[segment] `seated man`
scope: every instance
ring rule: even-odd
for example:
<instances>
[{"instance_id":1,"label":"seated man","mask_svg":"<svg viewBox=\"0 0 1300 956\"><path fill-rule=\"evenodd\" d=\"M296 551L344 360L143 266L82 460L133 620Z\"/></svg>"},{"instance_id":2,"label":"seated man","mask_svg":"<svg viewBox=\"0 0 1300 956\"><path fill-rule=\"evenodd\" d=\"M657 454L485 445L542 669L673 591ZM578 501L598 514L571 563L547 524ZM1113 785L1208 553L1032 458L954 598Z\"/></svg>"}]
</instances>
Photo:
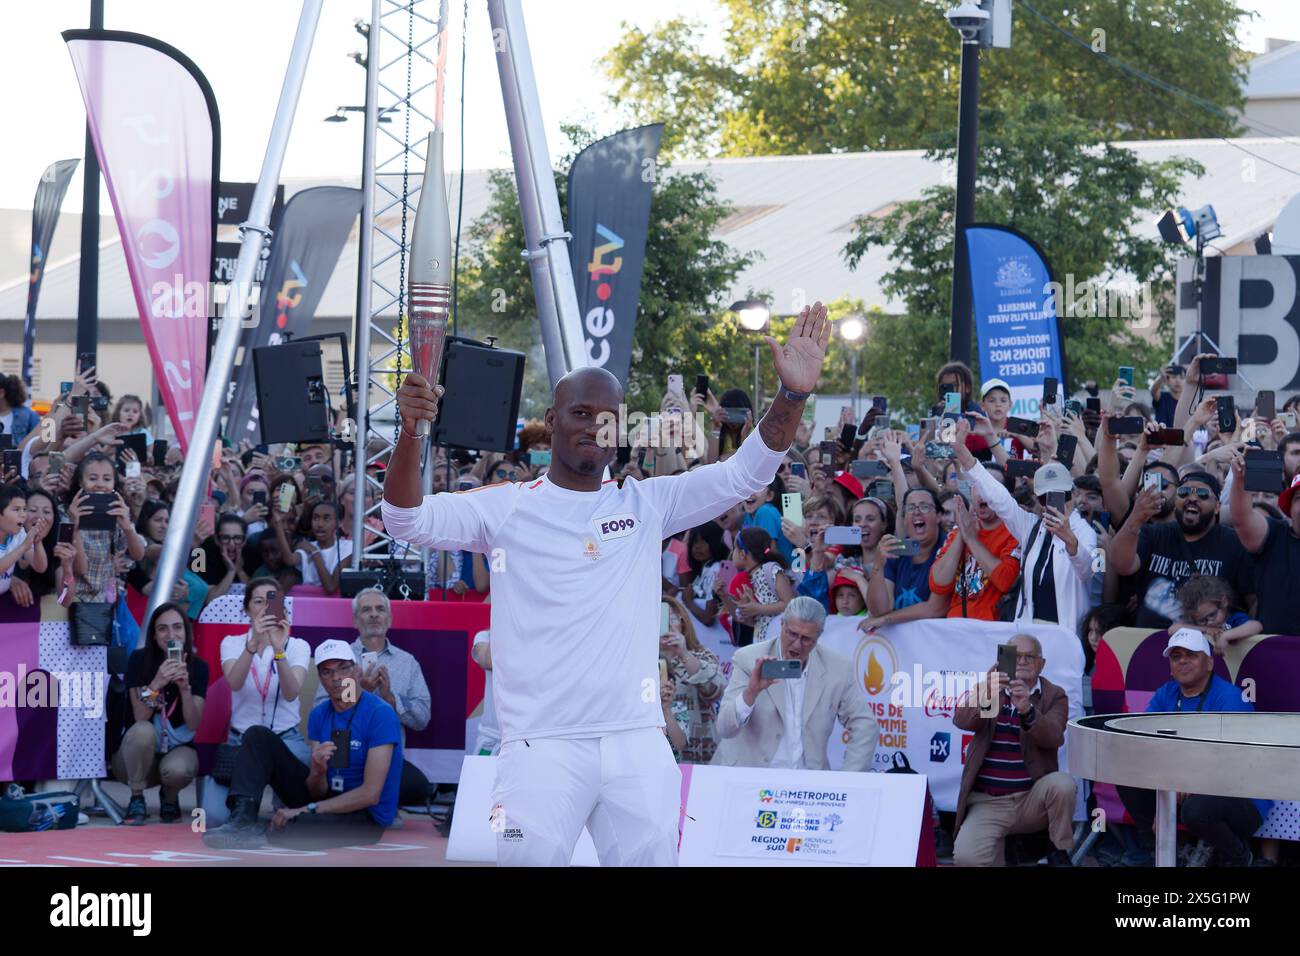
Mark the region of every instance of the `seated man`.
<instances>
[{"instance_id":1,"label":"seated man","mask_svg":"<svg viewBox=\"0 0 1300 956\"><path fill-rule=\"evenodd\" d=\"M806 595L792 598L782 615L780 636L737 650L717 719L718 749L712 761L716 765L828 770L827 745L837 716L849 737L842 770L869 772L880 732L863 696L856 687L851 662L837 653L818 646L827 611L819 601ZM800 677L778 681L761 677L762 663L779 659L801 661Z\"/></svg>"},{"instance_id":2,"label":"seated man","mask_svg":"<svg viewBox=\"0 0 1300 956\"><path fill-rule=\"evenodd\" d=\"M1194 712L1254 712L1253 704L1243 699L1240 689L1214 673L1212 648L1201 631L1182 627L1170 636L1163 655L1170 660L1171 679L1158 689L1145 709L1147 713ZM1178 822L1212 848L1217 866L1249 866L1254 858L1247 842L1269 812L1273 803L1267 800L1179 793ZM1153 859L1156 797L1154 791L1118 786L1117 790L1126 810L1134 820L1145 863L1149 866Z\"/></svg>"},{"instance_id":3,"label":"seated man","mask_svg":"<svg viewBox=\"0 0 1300 956\"><path fill-rule=\"evenodd\" d=\"M1045 662L1038 639L1022 633L1010 641L1018 650L1015 676L998 674L996 699L987 681L954 711L954 725L975 734L968 747L957 806L954 863L959 866L1001 866L1005 864L1004 841L1008 834L1034 832L1047 827L1055 849L1048 855L1051 865L1070 865L1068 853L1073 844L1072 820L1077 788L1072 776L1058 770L1058 748L1063 744L1069 701L1063 689L1040 676ZM990 702L986 711L979 702ZM990 682L997 665L989 671Z\"/></svg>"},{"instance_id":4,"label":"seated man","mask_svg":"<svg viewBox=\"0 0 1300 956\"><path fill-rule=\"evenodd\" d=\"M270 826L275 844L305 849L376 843L396 816L402 760L400 725L395 711L381 698L356 686L357 663L351 647L341 640L326 640L315 651L315 665L329 699L315 707L308 718L308 742L311 747L310 769L302 765L279 737L260 725L252 727L244 736L229 788L233 806L230 821L203 836L207 846L225 849L250 849L264 846L268 839L257 818L264 788L269 785L285 805L277 811Z\"/></svg>"},{"instance_id":5,"label":"seated man","mask_svg":"<svg viewBox=\"0 0 1300 956\"><path fill-rule=\"evenodd\" d=\"M372 588L360 590L352 601L354 625L359 637L350 644L360 663L357 679L361 689L377 695L394 709L401 724L402 743L405 748L407 728L418 731L428 726L431 715L431 696L420 665L413 655L394 646L386 636L392 622L391 604L385 592ZM430 783L421 770L407 760L402 760L399 804L403 806L425 806L430 793ZM317 688L314 703L319 705L328 698L327 690L322 682Z\"/></svg>"}]
</instances>

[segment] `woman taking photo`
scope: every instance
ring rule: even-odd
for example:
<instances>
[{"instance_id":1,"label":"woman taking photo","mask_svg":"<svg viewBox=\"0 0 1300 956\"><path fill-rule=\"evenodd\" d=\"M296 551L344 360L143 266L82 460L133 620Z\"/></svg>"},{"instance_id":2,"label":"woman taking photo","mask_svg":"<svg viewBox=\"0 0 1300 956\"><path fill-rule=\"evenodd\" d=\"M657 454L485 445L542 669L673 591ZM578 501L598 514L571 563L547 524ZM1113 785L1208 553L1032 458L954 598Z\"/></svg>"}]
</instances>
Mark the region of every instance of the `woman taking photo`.
<instances>
[{"instance_id":1,"label":"woman taking photo","mask_svg":"<svg viewBox=\"0 0 1300 956\"><path fill-rule=\"evenodd\" d=\"M913 488L903 498L902 516L899 523L904 539L888 533L880 539L877 565L869 581L867 606L871 616L870 626L874 627L932 616L925 605L929 598L929 572L938 551L939 535L939 508L937 498L929 489Z\"/></svg>"},{"instance_id":2,"label":"woman taking photo","mask_svg":"<svg viewBox=\"0 0 1300 956\"><path fill-rule=\"evenodd\" d=\"M300 729L301 711L298 701L311 654L307 641L289 636L289 622L268 612L268 599L283 593L273 578L254 578L244 592L244 608L251 625L249 632L227 636L222 642L220 650L223 673L231 691L231 716L227 746L238 747L250 726L265 726L278 736L305 767L310 761L310 748ZM208 828L225 823L229 813L226 803L229 781L221 782L214 778L203 794Z\"/></svg>"},{"instance_id":3,"label":"woman taking photo","mask_svg":"<svg viewBox=\"0 0 1300 956\"><path fill-rule=\"evenodd\" d=\"M209 675L207 664L194 653L191 624L180 605L168 603L157 608L148 621L144 646L131 654L124 674L134 721L112 759L113 776L131 786L131 795L124 822L136 826L145 825L148 815L143 791L154 786L160 786L160 822L173 823L182 819L178 795L194 779L199 761L192 741L201 721Z\"/></svg>"},{"instance_id":4,"label":"woman taking photo","mask_svg":"<svg viewBox=\"0 0 1300 956\"><path fill-rule=\"evenodd\" d=\"M727 683L716 656L699 642L686 608L674 598L664 598L669 607L669 630L660 638L660 656L667 662L669 675L675 689L670 704L674 717L685 732L685 745L678 748L679 763L706 764L712 759L717 745L714 729L714 702L721 698Z\"/></svg>"}]
</instances>

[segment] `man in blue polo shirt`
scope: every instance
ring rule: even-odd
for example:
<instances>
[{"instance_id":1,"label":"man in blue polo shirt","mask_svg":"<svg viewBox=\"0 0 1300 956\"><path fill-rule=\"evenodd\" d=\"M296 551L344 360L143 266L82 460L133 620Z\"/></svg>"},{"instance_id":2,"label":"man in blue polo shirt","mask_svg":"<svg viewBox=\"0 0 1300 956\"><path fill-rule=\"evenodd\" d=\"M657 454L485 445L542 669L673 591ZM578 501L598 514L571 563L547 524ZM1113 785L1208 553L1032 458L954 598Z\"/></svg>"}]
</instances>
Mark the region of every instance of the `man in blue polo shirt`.
<instances>
[{"instance_id":1,"label":"man in blue polo shirt","mask_svg":"<svg viewBox=\"0 0 1300 956\"><path fill-rule=\"evenodd\" d=\"M1212 648L1202 632L1189 628L1181 628L1170 636L1163 655L1170 660L1171 679L1157 690L1146 709L1147 713L1202 712L1254 712L1253 704L1243 699L1240 689L1214 673ZM1248 842L1271 808L1273 801L1208 795L1179 794L1178 822L1213 849L1216 866L1249 866L1253 858ZM1146 858L1154 846L1153 825L1156 801L1154 791L1119 786L1117 790L1126 810L1136 823L1138 839Z\"/></svg>"},{"instance_id":2,"label":"man in blue polo shirt","mask_svg":"<svg viewBox=\"0 0 1300 956\"><path fill-rule=\"evenodd\" d=\"M310 768L304 768L278 737L257 726L244 735L241 749L248 750L237 762L230 788L232 815L228 823L204 836L206 845L216 848L255 848L267 843L303 849L377 843L396 817L402 765L401 729L396 712L382 698L359 688L356 678L358 667L353 650L345 641L327 640L318 647L314 655L319 678L329 697L309 714L307 738L311 748ZM258 824L258 796L269 785L284 804L275 814L268 833Z\"/></svg>"}]
</instances>

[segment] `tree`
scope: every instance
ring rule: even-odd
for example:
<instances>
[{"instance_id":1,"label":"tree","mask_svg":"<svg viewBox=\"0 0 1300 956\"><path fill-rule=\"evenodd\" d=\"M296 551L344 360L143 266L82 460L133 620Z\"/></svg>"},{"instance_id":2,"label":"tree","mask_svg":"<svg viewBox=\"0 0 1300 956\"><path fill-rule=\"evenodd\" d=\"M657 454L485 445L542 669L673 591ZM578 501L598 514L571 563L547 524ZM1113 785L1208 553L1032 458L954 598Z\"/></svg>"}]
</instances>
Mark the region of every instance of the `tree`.
<instances>
[{"instance_id":1,"label":"tree","mask_svg":"<svg viewBox=\"0 0 1300 956\"><path fill-rule=\"evenodd\" d=\"M1181 175L1203 173L1199 164L1184 157L1149 163L1127 148L1104 143L1100 133L1070 113L1055 94L1027 100L1003 94L995 105L981 109L981 150L976 189L976 220L1013 225L1043 247L1060 283L1147 283L1152 301L1160 309L1156 341L1143 336L1142 323L1117 315L1064 315L1062 327L1072 386L1090 379L1112 383L1120 363L1154 371L1171 350L1172 270L1179 250L1150 235L1132 232L1131 223L1152 218L1176 201ZM919 199L904 202L881 219L861 219L844 255L852 268L872 245L888 246L894 267L882 278L882 290L905 303L906 317L872 316L869 325L866 367L873 380L914 412L934 402L931 375L918 376L916 369L935 370L947 359L955 192L949 185L926 188ZM949 145L927 152L931 159L950 160L956 151L950 135Z\"/></svg>"},{"instance_id":2,"label":"tree","mask_svg":"<svg viewBox=\"0 0 1300 956\"><path fill-rule=\"evenodd\" d=\"M743 384L752 351L725 310L730 303L724 298L739 276L758 256L736 250L710 234L732 211L732 206L718 199L714 182L706 173L676 174L662 162L656 173L627 396L629 408L657 409L670 371L684 374L693 382L693 373L702 372L719 384ZM537 326L530 272L520 254L525 242L512 173L502 170L491 174L491 199L485 213L470 226L460 296L463 334L498 336L500 346L525 351L528 356L521 415L538 418L549 404L550 390ZM567 170L577 152L596 137L575 127L565 128L576 153L561 160L555 179L562 212L567 216Z\"/></svg>"},{"instance_id":3,"label":"tree","mask_svg":"<svg viewBox=\"0 0 1300 956\"><path fill-rule=\"evenodd\" d=\"M703 25L678 18L646 31L624 24L625 36L606 57L606 70L615 87L611 99L639 122L666 122L664 150L703 155L781 155L927 147L931 136L951 129L957 121L959 37L942 16L955 0L718 0L728 19L721 56L702 53ZM981 73L982 94L991 99L1006 91L1054 92L1071 112L1110 139L1180 138L1232 135L1238 128L1229 111L1242 109L1245 62L1235 33L1244 10L1232 0L1036 0L1016 5L1012 49L985 51ZM1104 61L1094 50L1181 86L1218 110L1208 110L1143 82ZM1082 48L1057 27L1081 37L1091 49Z\"/></svg>"}]
</instances>

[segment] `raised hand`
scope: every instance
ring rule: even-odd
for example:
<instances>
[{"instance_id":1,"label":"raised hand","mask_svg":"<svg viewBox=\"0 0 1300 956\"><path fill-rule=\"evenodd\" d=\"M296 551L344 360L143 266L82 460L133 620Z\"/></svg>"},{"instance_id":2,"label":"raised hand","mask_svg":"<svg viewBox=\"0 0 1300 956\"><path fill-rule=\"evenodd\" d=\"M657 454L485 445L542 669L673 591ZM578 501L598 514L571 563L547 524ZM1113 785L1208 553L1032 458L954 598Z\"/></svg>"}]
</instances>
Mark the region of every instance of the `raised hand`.
<instances>
[{"instance_id":1,"label":"raised hand","mask_svg":"<svg viewBox=\"0 0 1300 956\"><path fill-rule=\"evenodd\" d=\"M795 323L787 342L782 346L771 336L764 337L772 352L774 365L781 383L792 392L811 392L815 390L824 363L832 325L827 317L827 308L818 300L813 306L804 308Z\"/></svg>"}]
</instances>

